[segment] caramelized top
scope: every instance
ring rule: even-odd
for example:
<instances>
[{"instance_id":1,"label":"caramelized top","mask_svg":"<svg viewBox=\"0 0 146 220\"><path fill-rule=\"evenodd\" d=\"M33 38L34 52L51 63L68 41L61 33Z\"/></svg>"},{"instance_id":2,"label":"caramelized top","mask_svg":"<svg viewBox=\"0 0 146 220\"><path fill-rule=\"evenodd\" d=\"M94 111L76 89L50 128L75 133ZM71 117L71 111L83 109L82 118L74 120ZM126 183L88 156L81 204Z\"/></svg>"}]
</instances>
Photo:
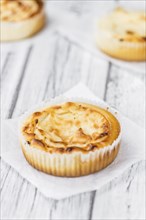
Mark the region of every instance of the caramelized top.
<instances>
[{"instance_id":1,"label":"caramelized top","mask_svg":"<svg viewBox=\"0 0 146 220\"><path fill-rule=\"evenodd\" d=\"M29 18L37 14L41 9L43 4L41 0L1 0L0 3L0 20L3 21L15 22L24 20Z\"/></svg>"},{"instance_id":2,"label":"caramelized top","mask_svg":"<svg viewBox=\"0 0 146 220\"><path fill-rule=\"evenodd\" d=\"M105 31L111 34L112 36L113 37L122 42L146 42L146 14L143 12L131 12L127 11L122 8L116 8L113 12L102 19L101 20L99 24L100 29L103 31Z\"/></svg>"},{"instance_id":3,"label":"caramelized top","mask_svg":"<svg viewBox=\"0 0 146 220\"><path fill-rule=\"evenodd\" d=\"M39 148L46 151L53 152L63 152L82 151L86 152L91 150L95 150L111 144L118 136L120 132L120 127L119 123L115 117L108 111L103 109L96 106L91 105L82 103L71 102L67 102L60 105L52 106L45 109L39 112L34 112L31 116L27 118L22 128L22 133L28 143L33 147Z\"/></svg>"}]
</instances>

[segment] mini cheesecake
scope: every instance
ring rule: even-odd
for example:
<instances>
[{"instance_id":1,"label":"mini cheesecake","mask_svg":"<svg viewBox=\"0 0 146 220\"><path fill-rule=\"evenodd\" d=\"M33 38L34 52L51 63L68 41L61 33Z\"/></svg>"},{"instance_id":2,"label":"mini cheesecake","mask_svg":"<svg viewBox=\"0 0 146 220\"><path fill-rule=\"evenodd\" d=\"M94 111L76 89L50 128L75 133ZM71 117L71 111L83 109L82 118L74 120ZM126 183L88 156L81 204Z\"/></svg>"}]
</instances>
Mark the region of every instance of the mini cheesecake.
<instances>
[{"instance_id":1,"label":"mini cheesecake","mask_svg":"<svg viewBox=\"0 0 146 220\"><path fill-rule=\"evenodd\" d=\"M118 119L108 110L95 105L79 102L64 102L59 104L46 107L27 116L21 125L20 140L23 152L26 159L33 167L43 172L57 176L71 177L87 175L98 171L109 165L115 158L118 152L120 144L120 134L121 128Z\"/></svg>"},{"instance_id":2,"label":"mini cheesecake","mask_svg":"<svg viewBox=\"0 0 146 220\"><path fill-rule=\"evenodd\" d=\"M45 22L44 5L42 0L1 0L0 3L0 11L1 31L1 41L12 41L21 39L29 37L33 35L39 31L44 26Z\"/></svg>"},{"instance_id":3,"label":"mini cheesecake","mask_svg":"<svg viewBox=\"0 0 146 220\"><path fill-rule=\"evenodd\" d=\"M98 32L96 37L96 41L97 45L102 51L111 56L115 58L116 58L129 61L142 61L146 60L146 15L144 12L140 12L126 11L125 9L121 8L116 8L113 12L100 19L98 23Z\"/></svg>"}]
</instances>

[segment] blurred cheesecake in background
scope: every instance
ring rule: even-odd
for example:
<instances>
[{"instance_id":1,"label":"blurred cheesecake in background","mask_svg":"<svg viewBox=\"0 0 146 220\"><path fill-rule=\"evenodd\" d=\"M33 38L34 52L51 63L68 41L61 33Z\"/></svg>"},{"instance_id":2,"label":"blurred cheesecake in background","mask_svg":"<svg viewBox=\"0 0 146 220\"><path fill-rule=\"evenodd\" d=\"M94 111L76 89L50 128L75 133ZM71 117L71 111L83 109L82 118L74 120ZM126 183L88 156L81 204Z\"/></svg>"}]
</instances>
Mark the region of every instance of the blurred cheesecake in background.
<instances>
[{"instance_id":1,"label":"blurred cheesecake in background","mask_svg":"<svg viewBox=\"0 0 146 220\"><path fill-rule=\"evenodd\" d=\"M42 0L1 0L0 3L0 11L1 31L1 41L10 41L22 39L31 36L36 33L44 26L45 22L44 5Z\"/></svg>"},{"instance_id":2,"label":"blurred cheesecake in background","mask_svg":"<svg viewBox=\"0 0 146 220\"><path fill-rule=\"evenodd\" d=\"M126 11L125 9L121 8L116 8L113 12L106 16L101 19L100 20L98 24L98 32L96 37L96 41L97 45L102 51L111 56L120 59L130 61L142 61L146 60L146 14L143 12L136 12Z\"/></svg>"}]
</instances>

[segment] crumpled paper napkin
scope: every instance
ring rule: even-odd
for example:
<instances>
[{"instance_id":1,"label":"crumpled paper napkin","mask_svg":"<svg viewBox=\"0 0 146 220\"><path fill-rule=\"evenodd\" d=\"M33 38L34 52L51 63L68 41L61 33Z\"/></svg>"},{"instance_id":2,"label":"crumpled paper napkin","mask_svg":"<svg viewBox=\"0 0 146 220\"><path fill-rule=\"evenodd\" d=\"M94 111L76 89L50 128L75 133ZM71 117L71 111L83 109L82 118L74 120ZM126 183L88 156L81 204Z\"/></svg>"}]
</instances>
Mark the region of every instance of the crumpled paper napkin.
<instances>
[{"instance_id":1,"label":"crumpled paper napkin","mask_svg":"<svg viewBox=\"0 0 146 220\"><path fill-rule=\"evenodd\" d=\"M1 158L5 161L15 169L20 175L31 183L42 193L47 197L58 199L62 199L76 194L94 190L98 189L104 185L111 181L120 175L129 167L133 164L139 161L144 160L145 151L144 134L144 129L138 126L130 120L125 117L121 115L120 117L123 129L122 141L120 151L117 157L113 163L103 170L97 173L82 177L72 178L67 178L51 176L36 170L28 164L24 157L20 147L18 136L18 125L20 118L3 120L2 123L2 143ZM104 102L98 98L84 85L81 83L76 86L64 94L63 96L68 97L76 97L81 96L87 98L93 98L100 102Z\"/></svg>"}]
</instances>

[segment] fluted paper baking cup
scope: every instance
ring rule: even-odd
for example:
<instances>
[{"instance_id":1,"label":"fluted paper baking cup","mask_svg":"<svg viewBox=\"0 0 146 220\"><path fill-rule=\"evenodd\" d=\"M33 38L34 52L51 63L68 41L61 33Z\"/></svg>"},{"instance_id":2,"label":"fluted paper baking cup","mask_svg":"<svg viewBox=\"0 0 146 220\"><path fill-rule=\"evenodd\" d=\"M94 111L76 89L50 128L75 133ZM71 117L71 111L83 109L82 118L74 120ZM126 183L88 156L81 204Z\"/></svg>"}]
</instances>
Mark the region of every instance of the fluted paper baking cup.
<instances>
[{"instance_id":1,"label":"fluted paper baking cup","mask_svg":"<svg viewBox=\"0 0 146 220\"><path fill-rule=\"evenodd\" d=\"M80 152L80 151L68 153L67 152L61 153L56 152L52 153L41 150L33 147L29 145L23 136L20 131L20 139L22 150L26 159L29 163L31 165L35 168L41 171L52 175L66 177L74 177L87 175L98 171L108 166L116 157L118 153L120 145L121 137L121 130L118 137L111 145L100 148L94 151L90 151L86 153ZM19 131L21 128L26 118L35 111L41 111L47 107L52 106L56 104L61 104L65 102L81 102L94 105L106 109L108 107L108 111L112 113L120 122L119 117L117 112L109 107L104 103L100 103L92 99L92 100L81 98L71 98L59 97L44 103L42 103L39 107L35 108L28 112L23 116L21 121Z\"/></svg>"}]
</instances>

